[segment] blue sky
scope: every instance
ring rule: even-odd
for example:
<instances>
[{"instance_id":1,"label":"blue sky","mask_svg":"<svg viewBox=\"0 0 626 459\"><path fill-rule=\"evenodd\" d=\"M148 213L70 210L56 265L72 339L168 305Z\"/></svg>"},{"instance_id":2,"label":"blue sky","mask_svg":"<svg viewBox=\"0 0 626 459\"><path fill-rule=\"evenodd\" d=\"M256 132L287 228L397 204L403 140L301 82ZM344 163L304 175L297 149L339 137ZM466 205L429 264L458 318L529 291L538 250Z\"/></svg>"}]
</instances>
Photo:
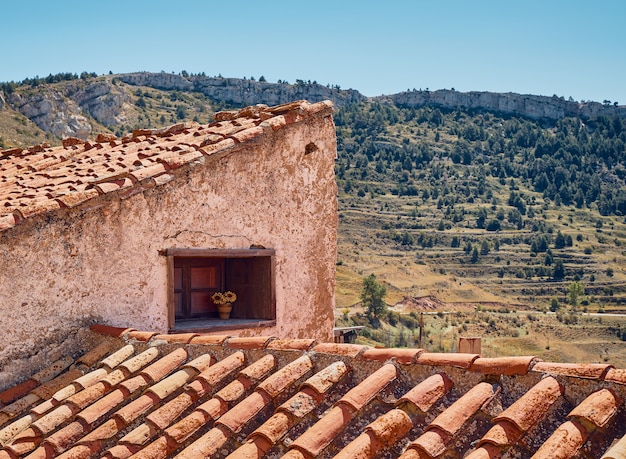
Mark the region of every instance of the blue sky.
<instances>
[{"instance_id":1,"label":"blue sky","mask_svg":"<svg viewBox=\"0 0 626 459\"><path fill-rule=\"evenodd\" d=\"M341 1L231 1L187 0L183 2L118 0L96 1L57 0L51 1L9 2L2 7L2 37L0 41L0 82L64 72L122 73L136 71L198 72L233 77L265 76L268 81L306 79L358 90L369 96L390 94L413 88L472 90L565 96L576 100L615 101L626 105L626 1L533 0Z\"/></svg>"}]
</instances>

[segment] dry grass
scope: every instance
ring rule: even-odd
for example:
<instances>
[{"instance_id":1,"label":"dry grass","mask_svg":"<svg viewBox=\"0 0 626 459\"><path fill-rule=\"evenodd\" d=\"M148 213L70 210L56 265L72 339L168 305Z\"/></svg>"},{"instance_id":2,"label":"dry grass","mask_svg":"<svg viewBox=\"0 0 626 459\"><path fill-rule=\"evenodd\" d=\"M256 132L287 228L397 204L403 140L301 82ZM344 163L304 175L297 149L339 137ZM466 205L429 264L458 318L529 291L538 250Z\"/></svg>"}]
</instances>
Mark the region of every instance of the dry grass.
<instances>
[{"instance_id":1,"label":"dry grass","mask_svg":"<svg viewBox=\"0 0 626 459\"><path fill-rule=\"evenodd\" d=\"M597 315L593 316L578 314L574 325L559 321L556 314L520 312L504 312L484 311L444 313L423 313L425 336L421 346L430 352L458 352L458 337L482 337L482 357L533 355L543 360L557 362L610 363L619 368L626 368L626 344L621 340L622 330L626 331L626 316L614 317ZM358 342L374 345L398 345L397 341L401 333L408 347L417 347L418 329L405 327L398 322L394 328L383 322L381 327L372 333L379 341L359 337Z\"/></svg>"}]
</instances>

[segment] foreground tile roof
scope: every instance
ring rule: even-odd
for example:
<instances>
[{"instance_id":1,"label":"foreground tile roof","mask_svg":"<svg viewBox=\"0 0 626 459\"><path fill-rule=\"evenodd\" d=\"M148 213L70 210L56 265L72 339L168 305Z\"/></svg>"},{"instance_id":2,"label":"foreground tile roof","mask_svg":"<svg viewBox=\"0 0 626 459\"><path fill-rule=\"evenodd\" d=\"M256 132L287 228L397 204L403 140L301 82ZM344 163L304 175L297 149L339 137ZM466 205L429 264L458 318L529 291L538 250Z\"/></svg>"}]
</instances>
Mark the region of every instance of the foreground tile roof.
<instances>
[{"instance_id":1,"label":"foreground tile roof","mask_svg":"<svg viewBox=\"0 0 626 459\"><path fill-rule=\"evenodd\" d=\"M35 216L74 207L109 193L117 193L124 198L148 188L165 184L173 179L175 169L201 163L210 155L227 152L263 137L265 133L277 130L325 110L332 110L332 102L328 101L311 104L305 101L297 101L288 104L272 107L257 105L237 111L215 113L215 122L208 125L180 124L161 129L139 129L121 138L100 133L94 141L85 141L75 138L63 139L63 146L51 147L47 144L37 145L27 149L16 148L0 151L0 232Z\"/></svg>"},{"instance_id":2,"label":"foreground tile roof","mask_svg":"<svg viewBox=\"0 0 626 459\"><path fill-rule=\"evenodd\" d=\"M473 459L518 458L626 458L626 415L623 402L626 391L626 372L609 365L578 365L541 362L533 357L484 358L478 355L430 353L419 349L378 349L349 344L318 343L313 340L282 340L270 337L245 338L191 334L167 335L96 325L91 327L94 345L80 356L65 357L0 393L0 459L29 458L167 458L226 457L230 459L280 457L304 459L319 458L425 458L464 457Z\"/></svg>"}]
</instances>

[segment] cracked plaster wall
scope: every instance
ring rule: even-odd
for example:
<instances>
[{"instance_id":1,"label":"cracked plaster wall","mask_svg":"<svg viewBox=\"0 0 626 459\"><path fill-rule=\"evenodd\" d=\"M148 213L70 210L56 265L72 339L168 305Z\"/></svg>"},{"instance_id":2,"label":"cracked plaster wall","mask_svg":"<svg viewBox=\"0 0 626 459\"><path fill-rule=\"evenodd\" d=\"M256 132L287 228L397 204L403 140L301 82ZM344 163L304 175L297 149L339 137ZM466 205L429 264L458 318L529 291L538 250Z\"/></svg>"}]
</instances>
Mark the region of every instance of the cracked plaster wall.
<instances>
[{"instance_id":1,"label":"cracked plaster wall","mask_svg":"<svg viewBox=\"0 0 626 459\"><path fill-rule=\"evenodd\" d=\"M27 359L50 343L57 342L80 327L95 322L146 330L167 331L166 257L159 255L159 250L170 248L249 248L252 243L276 250L276 327L223 332L230 335L272 335L284 338L310 337L329 342L332 338L336 251L337 207L334 168L336 140L332 117L326 113L286 127L233 151L214 155L194 167L176 169L174 180L157 187L145 187L142 191L124 199L115 194L102 196L73 209L65 209L25 222L0 235L0 302L3 330L0 336L0 370L9 359Z\"/></svg>"}]
</instances>

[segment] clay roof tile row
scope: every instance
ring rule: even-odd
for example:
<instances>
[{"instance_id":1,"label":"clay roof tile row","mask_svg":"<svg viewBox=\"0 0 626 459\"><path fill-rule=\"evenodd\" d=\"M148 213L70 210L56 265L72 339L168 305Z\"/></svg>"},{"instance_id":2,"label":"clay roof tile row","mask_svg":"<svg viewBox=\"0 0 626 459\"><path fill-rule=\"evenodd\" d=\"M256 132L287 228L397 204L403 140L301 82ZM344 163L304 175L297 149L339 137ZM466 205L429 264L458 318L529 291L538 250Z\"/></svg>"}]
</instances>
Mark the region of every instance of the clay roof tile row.
<instances>
[{"instance_id":1,"label":"clay roof tile row","mask_svg":"<svg viewBox=\"0 0 626 459\"><path fill-rule=\"evenodd\" d=\"M626 389L619 370L606 365L545 364L532 357L485 358L472 354L438 354L419 349L374 349L364 346L317 343L313 340L280 340L273 337L243 338L189 334L167 335L111 327L93 326L100 339L80 357L62 359L0 394L6 402L0 408L0 457L139 458L218 456L232 459L264 456L300 458L329 457L349 458L462 456L471 458L524 457L619 457L626 430L623 400Z\"/></svg>"}]
</instances>

